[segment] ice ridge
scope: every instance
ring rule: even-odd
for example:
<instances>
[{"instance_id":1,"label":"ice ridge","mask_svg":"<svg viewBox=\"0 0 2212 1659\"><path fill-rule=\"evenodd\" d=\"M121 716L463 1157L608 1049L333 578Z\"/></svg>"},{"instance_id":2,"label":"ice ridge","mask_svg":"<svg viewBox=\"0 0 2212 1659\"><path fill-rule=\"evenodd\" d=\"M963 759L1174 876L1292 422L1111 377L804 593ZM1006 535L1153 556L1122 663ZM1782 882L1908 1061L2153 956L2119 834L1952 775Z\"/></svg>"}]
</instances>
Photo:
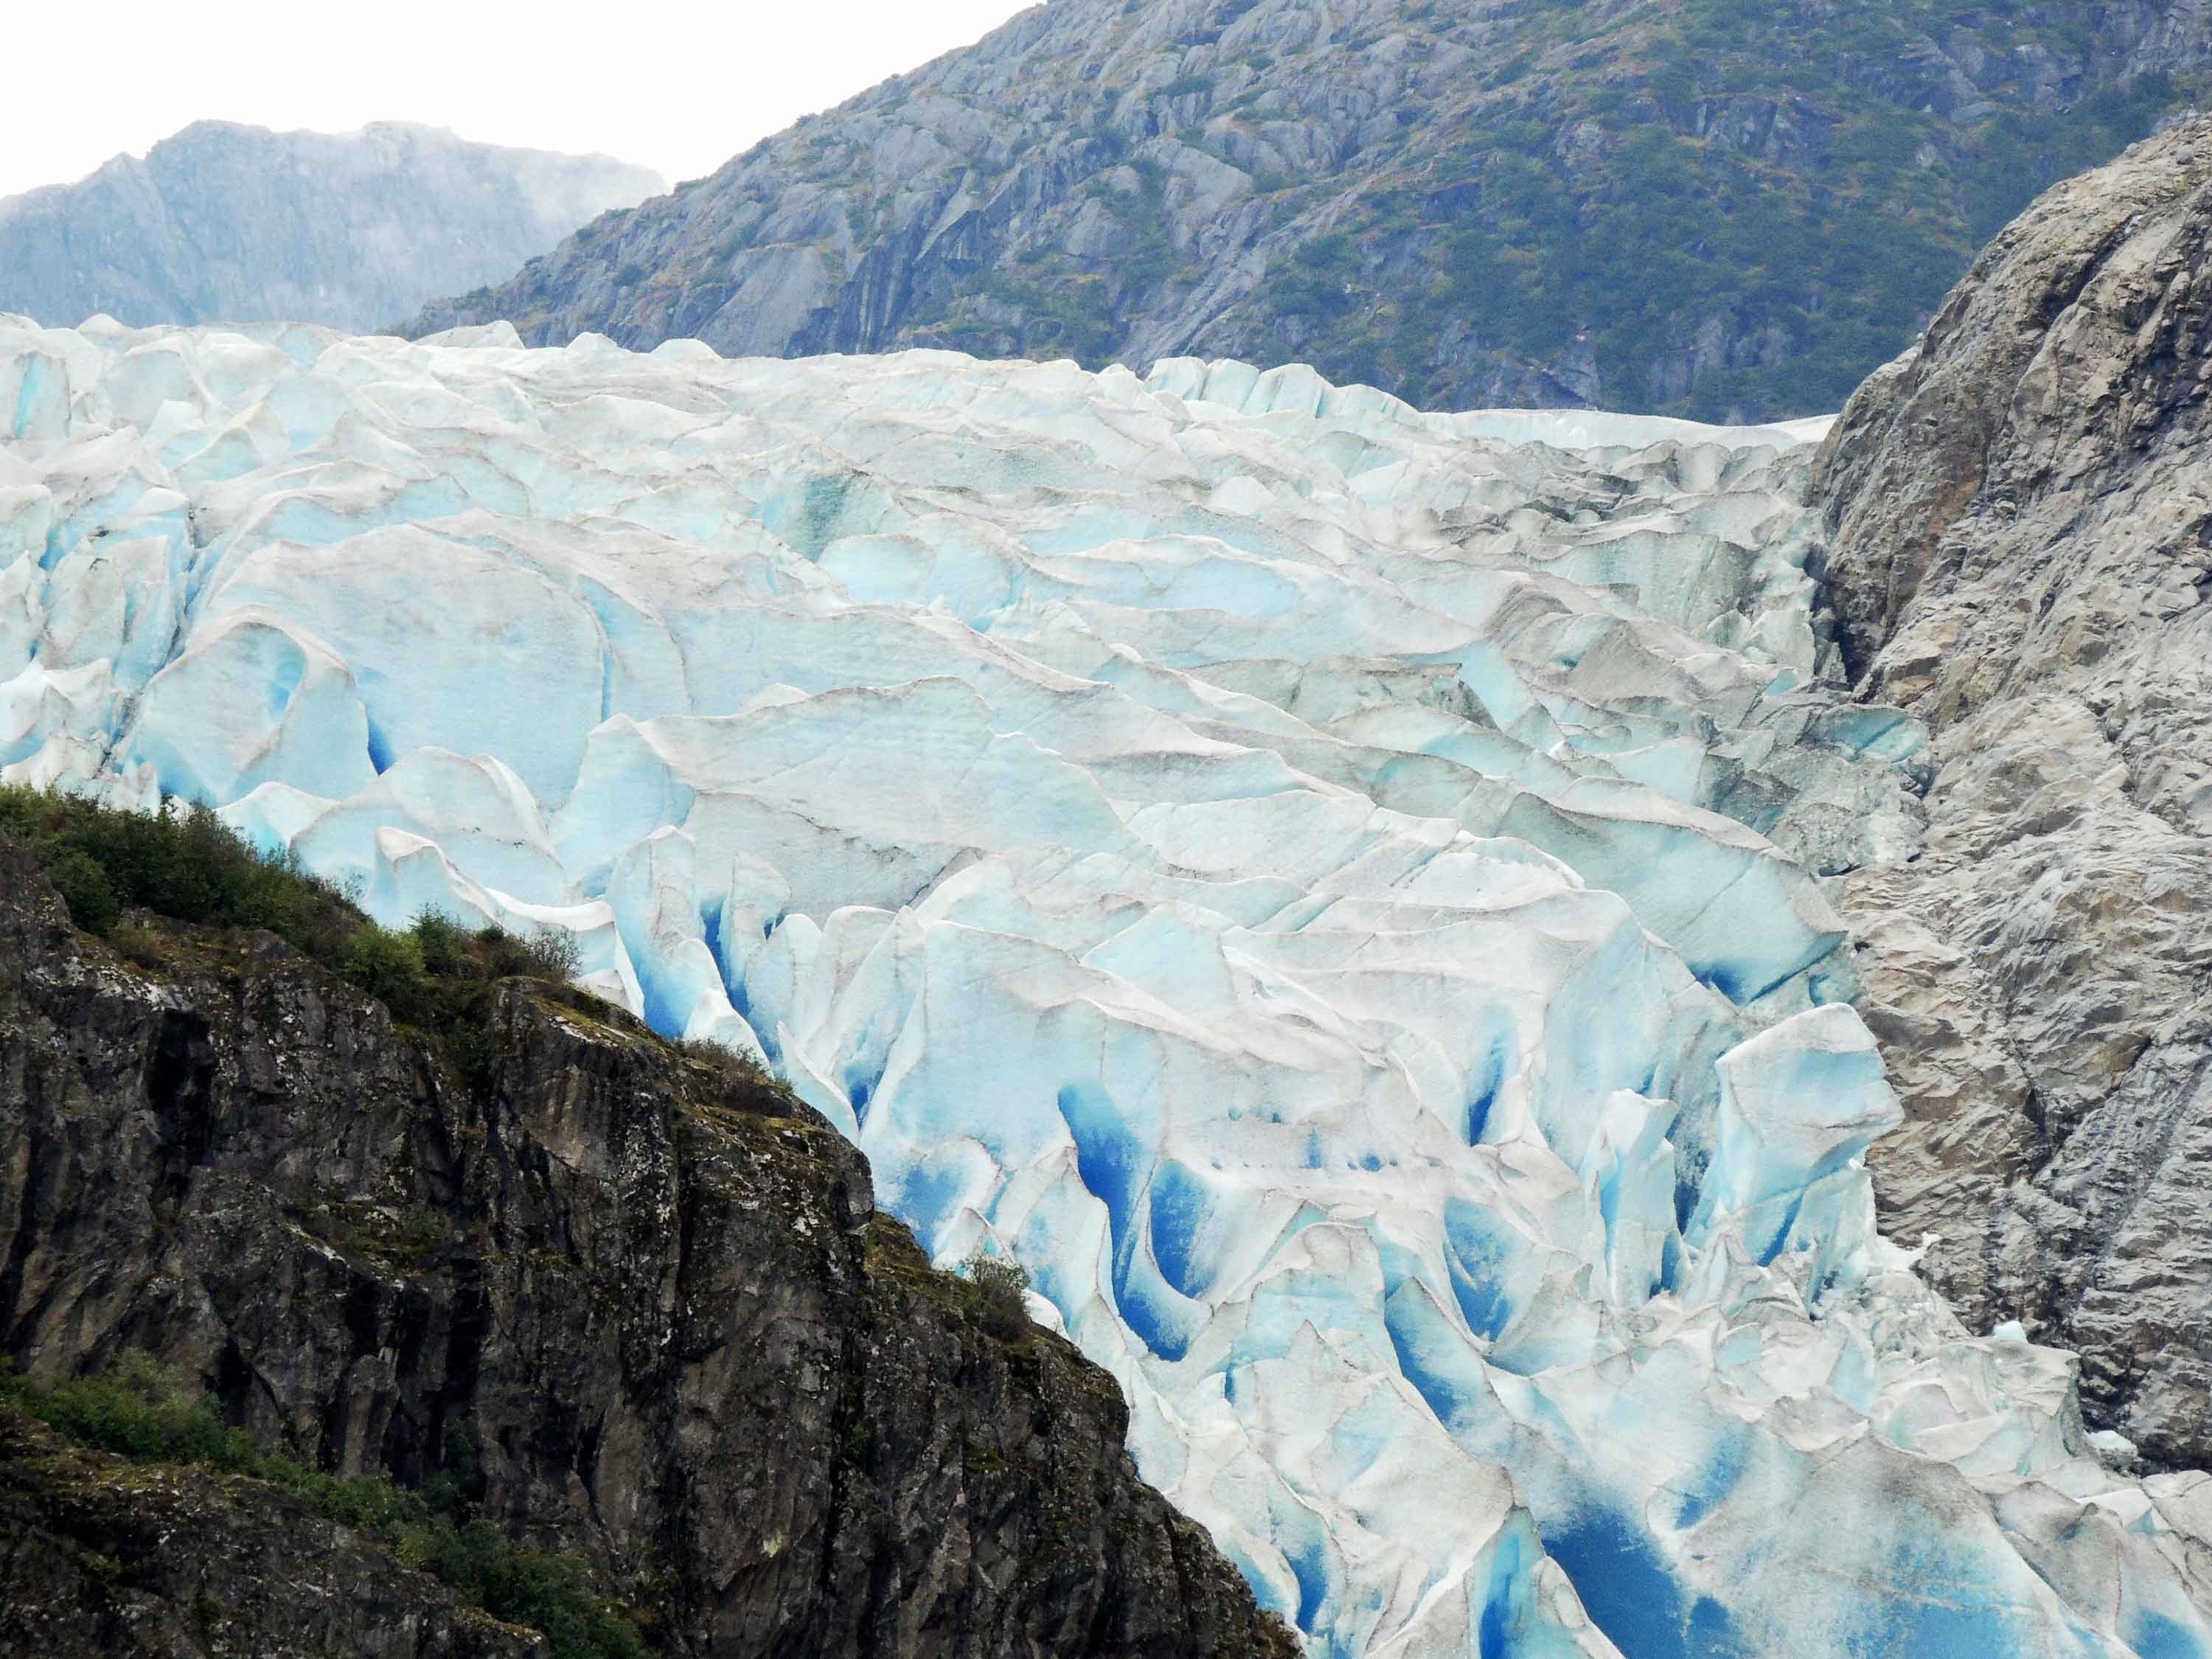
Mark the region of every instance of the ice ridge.
<instances>
[{"instance_id":1,"label":"ice ridge","mask_svg":"<svg viewBox=\"0 0 2212 1659\"><path fill-rule=\"evenodd\" d=\"M1911 720L1839 700L1801 489L1814 428L1729 430L1576 414L1429 415L1305 371L1170 361L1149 376L940 355L731 362L693 344L524 350L504 324L415 344L306 328L52 331L0 319L0 764L9 780L209 801L246 832L361 889L386 921L422 910L575 933L592 985L667 1030L759 1051L871 1156L881 1197L944 1262L989 1249L1028 1264L1035 1308L1121 1381L1141 1470L1201 1521L1320 1656L2168 1656L2207 1653L2204 1478L2112 1473L2081 1431L2069 1354L1961 1328L1878 1232L1861 1154L1899 1118L1820 877L1891 854L1911 835L1925 745Z\"/></svg>"}]
</instances>

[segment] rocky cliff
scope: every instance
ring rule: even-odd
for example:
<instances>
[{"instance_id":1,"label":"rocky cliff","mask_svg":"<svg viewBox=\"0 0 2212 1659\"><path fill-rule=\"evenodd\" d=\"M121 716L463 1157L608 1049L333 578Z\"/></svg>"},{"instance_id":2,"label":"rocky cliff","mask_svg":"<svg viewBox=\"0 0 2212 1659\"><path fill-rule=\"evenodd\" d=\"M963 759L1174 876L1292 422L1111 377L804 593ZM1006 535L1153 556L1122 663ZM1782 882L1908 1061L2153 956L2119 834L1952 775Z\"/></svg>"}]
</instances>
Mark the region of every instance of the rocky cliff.
<instances>
[{"instance_id":1,"label":"rocky cliff","mask_svg":"<svg viewBox=\"0 0 2212 1659\"><path fill-rule=\"evenodd\" d=\"M274 1488L191 1468L140 1464L76 1446L12 1409L0 1406L0 1651L69 1659L94 1655L165 1659L190 1656L307 1652L342 1659L549 1659L544 1638L468 1608L428 1574L401 1567L388 1551Z\"/></svg>"},{"instance_id":2,"label":"rocky cliff","mask_svg":"<svg viewBox=\"0 0 2212 1659\"><path fill-rule=\"evenodd\" d=\"M354 134L282 133L232 123L202 122L154 146L143 159L119 155L87 179L0 201L0 308L67 326L101 312L132 325L286 319L364 330L407 313L428 298L502 275L606 210L629 207L665 188L657 174L601 156L571 156L468 143L441 130L400 123L376 123Z\"/></svg>"},{"instance_id":3,"label":"rocky cliff","mask_svg":"<svg viewBox=\"0 0 2212 1659\"><path fill-rule=\"evenodd\" d=\"M1875 1146L1871 1164L1893 1235L1936 1234L1929 1270L1971 1322L2019 1317L2035 1337L2081 1350L2086 1406L2163 1464L2212 1462L2212 1219L2203 1201L2212 1165L2212 122L2197 121L2048 193L1989 246L1917 345L1855 396L1822 454L1817 483L1832 548L1828 581L1844 652L1865 698L1906 706L1931 727L1941 767L1926 794L1929 836L1911 861L1851 875L1842 892L1862 933L1869 1007L1909 1110L1907 1128Z\"/></svg>"},{"instance_id":4,"label":"rocky cliff","mask_svg":"<svg viewBox=\"0 0 2212 1659\"><path fill-rule=\"evenodd\" d=\"M1960 0L1837 0L1787 7L1742 0L1055 0L984 39L761 144L708 178L590 227L496 287L426 308L410 331L509 319L536 344L596 330L634 348L694 335L730 356L872 352L911 344L1145 367L1175 353L1312 362L1334 380L1371 383L1431 408L1597 404L1736 420L1828 412L1908 339L1984 240L2047 183L2103 160L2200 94L2212 48L2204 0L1988 7Z\"/></svg>"},{"instance_id":5,"label":"rocky cliff","mask_svg":"<svg viewBox=\"0 0 2212 1659\"><path fill-rule=\"evenodd\" d=\"M578 1550L669 1654L1288 1656L1294 1650L1199 1529L1138 1480L1123 1447L1127 1411L1112 1382L1065 1343L931 1269L904 1229L873 1210L866 1163L811 1111L754 1077L672 1048L603 1006L509 981L492 995L483 1048L464 1080L446 1049L270 936L137 921L128 960L80 933L25 854L0 847L0 1346L35 1380L98 1369L129 1352L155 1355L212 1389L230 1422L336 1474L389 1470L406 1487L447 1467L465 1437L483 1518L526 1545ZM437 1587L254 1482L102 1461L0 1412L0 1636L52 1653L264 1651L309 1631L333 1654L537 1652L529 1636L459 1611Z\"/></svg>"}]
</instances>

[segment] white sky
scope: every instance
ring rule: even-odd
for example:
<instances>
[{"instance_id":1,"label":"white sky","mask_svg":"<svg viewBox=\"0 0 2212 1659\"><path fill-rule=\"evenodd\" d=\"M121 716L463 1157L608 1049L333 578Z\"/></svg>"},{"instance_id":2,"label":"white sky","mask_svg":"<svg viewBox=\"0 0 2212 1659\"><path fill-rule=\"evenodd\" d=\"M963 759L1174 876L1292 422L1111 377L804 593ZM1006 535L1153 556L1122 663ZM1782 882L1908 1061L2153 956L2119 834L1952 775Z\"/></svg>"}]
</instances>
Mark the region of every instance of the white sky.
<instances>
[{"instance_id":1,"label":"white sky","mask_svg":"<svg viewBox=\"0 0 2212 1659\"><path fill-rule=\"evenodd\" d=\"M660 171L672 183L705 174L761 137L981 35L1025 7L1024 0L745 0L692 1L339 0L0 0L10 74L0 106L0 196L82 177L118 152L142 155L151 143L197 119L227 119L283 129L348 131L375 119L416 120L448 128L471 140L573 152L602 151Z\"/></svg>"}]
</instances>

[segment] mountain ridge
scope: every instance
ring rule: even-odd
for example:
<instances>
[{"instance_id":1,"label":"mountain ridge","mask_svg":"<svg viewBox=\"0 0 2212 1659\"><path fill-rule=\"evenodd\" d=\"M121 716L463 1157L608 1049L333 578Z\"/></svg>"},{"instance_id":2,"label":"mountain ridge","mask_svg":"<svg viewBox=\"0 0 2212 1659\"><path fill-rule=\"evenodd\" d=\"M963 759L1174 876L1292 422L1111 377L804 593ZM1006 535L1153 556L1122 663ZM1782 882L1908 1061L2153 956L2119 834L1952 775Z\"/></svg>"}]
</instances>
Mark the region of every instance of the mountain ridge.
<instances>
[{"instance_id":1,"label":"mountain ridge","mask_svg":"<svg viewBox=\"0 0 2212 1659\"><path fill-rule=\"evenodd\" d=\"M153 144L143 157L118 154L79 180L46 185L0 201L0 307L67 325L102 312L128 324L295 320L366 328L446 286L530 256L605 210L633 204L665 187L659 175L599 154L580 156L471 143L441 127L380 120L346 134L272 131L247 123L198 121Z\"/></svg>"},{"instance_id":2,"label":"mountain ridge","mask_svg":"<svg viewBox=\"0 0 2212 1659\"><path fill-rule=\"evenodd\" d=\"M1905 346L1982 242L2045 185L2106 158L2197 96L2212 58L2203 0L2146 0L2097 12L2043 4L2002 15L1956 0L1845 0L1784 9L1731 0L1643 0L1574 7L1493 0L1444 7L1431 0L1061 0L790 129L642 208L599 220L499 286L430 305L402 327L411 335L506 318L533 344L596 331L634 349L691 335L733 356L943 345L987 356L1073 356L1088 367L1185 355L1312 362L1333 380L1373 384L1426 407L1601 405L1737 422L1832 410L1864 375Z\"/></svg>"}]
</instances>

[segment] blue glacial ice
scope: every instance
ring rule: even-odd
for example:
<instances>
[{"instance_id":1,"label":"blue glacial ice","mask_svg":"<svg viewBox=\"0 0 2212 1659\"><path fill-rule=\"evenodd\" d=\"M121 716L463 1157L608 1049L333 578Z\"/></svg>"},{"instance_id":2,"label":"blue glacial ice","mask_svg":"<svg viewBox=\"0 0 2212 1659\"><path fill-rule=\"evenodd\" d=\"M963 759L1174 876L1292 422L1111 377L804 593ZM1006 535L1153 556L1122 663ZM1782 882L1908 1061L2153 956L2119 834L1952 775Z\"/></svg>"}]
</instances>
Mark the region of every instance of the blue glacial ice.
<instances>
[{"instance_id":1,"label":"blue glacial ice","mask_svg":"<svg viewBox=\"0 0 2212 1659\"><path fill-rule=\"evenodd\" d=\"M1909 846L1925 750L1909 720L1839 703L1800 496L1815 426L1729 430L1585 414L1428 415L1305 371L1170 361L1148 377L945 356L735 363L683 342L638 356L597 338L531 352L502 325L416 344L306 329L48 331L0 320L0 768L140 804L184 795L360 890L389 922L425 909L577 935L588 984L666 1030L759 1051L872 1157L881 1195L942 1262L992 1249L1030 1267L1034 1309L1120 1379L1138 1461L1327 1656L2123 1656L2212 1653L2205 1477L2112 1473L2081 1429L2070 1355L1960 1328L1877 1229L1862 1155L1898 1117L1820 878Z\"/></svg>"}]
</instances>

